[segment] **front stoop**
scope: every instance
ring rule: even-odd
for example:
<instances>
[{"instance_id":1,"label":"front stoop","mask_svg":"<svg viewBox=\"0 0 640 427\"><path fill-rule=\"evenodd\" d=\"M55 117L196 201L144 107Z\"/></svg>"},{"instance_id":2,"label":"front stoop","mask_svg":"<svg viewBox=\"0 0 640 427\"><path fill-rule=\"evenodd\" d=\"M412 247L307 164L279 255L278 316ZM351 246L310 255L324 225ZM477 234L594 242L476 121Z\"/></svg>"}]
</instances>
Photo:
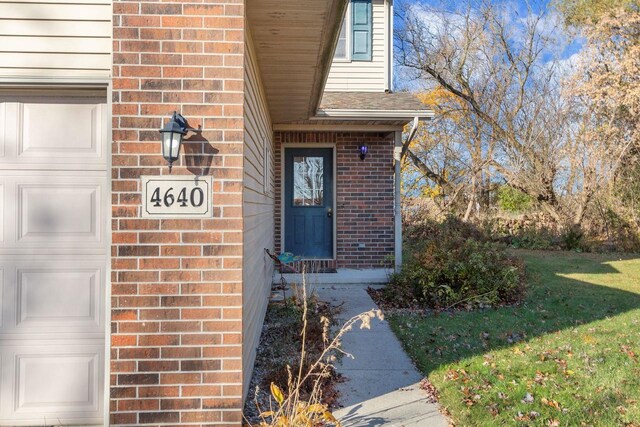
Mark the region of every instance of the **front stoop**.
<instances>
[{"instance_id":1,"label":"front stoop","mask_svg":"<svg viewBox=\"0 0 640 427\"><path fill-rule=\"evenodd\" d=\"M392 269L337 269L337 273L309 273L305 275L306 283L312 285L366 285L364 286L385 284L389 282L389 278L393 271ZM283 276L289 285L302 283L302 274L286 273ZM278 286L281 282L280 275L277 271L273 277L273 284Z\"/></svg>"}]
</instances>

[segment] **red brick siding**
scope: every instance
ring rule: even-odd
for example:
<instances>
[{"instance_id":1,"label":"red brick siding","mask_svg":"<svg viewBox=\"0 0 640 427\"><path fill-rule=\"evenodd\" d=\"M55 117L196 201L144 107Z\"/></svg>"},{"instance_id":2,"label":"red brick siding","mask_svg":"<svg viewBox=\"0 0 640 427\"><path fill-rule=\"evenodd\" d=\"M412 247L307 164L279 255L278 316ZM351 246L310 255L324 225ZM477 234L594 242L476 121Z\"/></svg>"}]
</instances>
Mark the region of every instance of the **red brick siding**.
<instances>
[{"instance_id":1,"label":"red brick siding","mask_svg":"<svg viewBox=\"0 0 640 427\"><path fill-rule=\"evenodd\" d=\"M336 178L337 182L336 218L337 226L337 256L336 260L337 268L379 268L388 264L388 257L394 254L394 221L393 202L394 198L393 133L287 132L275 132L276 162L275 168L276 178L276 250L281 251L281 219L282 159L281 152L283 143L309 144L318 143L336 144L337 164ZM361 161L358 155L358 147L364 143L370 148L366 160ZM364 248L360 248L359 244L364 244Z\"/></svg>"},{"instance_id":2,"label":"red brick siding","mask_svg":"<svg viewBox=\"0 0 640 427\"><path fill-rule=\"evenodd\" d=\"M219 0L214 3L114 1L114 9L112 238L111 385L110 420L112 425L240 425L242 400L242 215L244 6L242 0ZM210 219L141 219L140 175L168 174L168 169L162 157L158 130L174 110L181 112L193 127L202 126L204 132L185 143L181 161L174 166L173 174L207 174L213 176L214 217Z\"/></svg>"}]
</instances>

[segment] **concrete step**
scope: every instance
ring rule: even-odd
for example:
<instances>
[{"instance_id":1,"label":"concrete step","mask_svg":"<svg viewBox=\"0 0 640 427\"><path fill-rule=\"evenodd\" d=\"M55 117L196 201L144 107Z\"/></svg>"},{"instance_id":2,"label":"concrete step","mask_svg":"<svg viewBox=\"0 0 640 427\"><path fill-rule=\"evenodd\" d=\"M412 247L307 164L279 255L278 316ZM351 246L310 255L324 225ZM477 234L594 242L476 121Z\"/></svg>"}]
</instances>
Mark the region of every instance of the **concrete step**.
<instances>
[{"instance_id":1,"label":"concrete step","mask_svg":"<svg viewBox=\"0 0 640 427\"><path fill-rule=\"evenodd\" d=\"M306 283L309 285L322 285L337 284L342 285L347 284L360 285L383 284L388 283L390 276L394 270L381 268L382 269L337 269L337 273L312 273L306 274ZM282 275L288 284L297 283L302 283L302 274L286 273ZM273 278L273 283L276 285L280 284L280 273L275 272Z\"/></svg>"}]
</instances>

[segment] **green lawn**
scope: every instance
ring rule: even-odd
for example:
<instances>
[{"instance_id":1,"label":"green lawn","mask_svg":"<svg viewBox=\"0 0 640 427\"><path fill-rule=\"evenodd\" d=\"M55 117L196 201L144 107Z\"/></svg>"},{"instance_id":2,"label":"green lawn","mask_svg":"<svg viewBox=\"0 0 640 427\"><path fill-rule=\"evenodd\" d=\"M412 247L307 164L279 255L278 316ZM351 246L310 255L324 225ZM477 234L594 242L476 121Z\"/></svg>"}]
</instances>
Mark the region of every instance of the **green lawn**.
<instances>
[{"instance_id":1,"label":"green lawn","mask_svg":"<svg viewBox=\"0 0 640 427\"><path fill-rule=\"evenodd\" d=\"M558 252L518 252L526 261L529 286L526 299L522 306L472 312L462 312L437 316L388 315L392 327L417 365L439 390L441 404L449 411L454 422L461 426L526 425L537 426L640 426L640 258Z\"/></svg>"}]
</instances>

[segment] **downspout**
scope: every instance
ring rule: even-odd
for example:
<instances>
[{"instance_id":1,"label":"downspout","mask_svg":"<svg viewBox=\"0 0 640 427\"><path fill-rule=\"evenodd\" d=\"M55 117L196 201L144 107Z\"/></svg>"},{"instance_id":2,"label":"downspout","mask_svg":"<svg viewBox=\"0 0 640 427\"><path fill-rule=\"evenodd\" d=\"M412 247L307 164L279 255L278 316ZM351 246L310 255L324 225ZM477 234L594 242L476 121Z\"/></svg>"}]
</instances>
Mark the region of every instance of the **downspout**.
<instances>
[{"instance_id":1,"label":"downspout","mask_svg":"<svg viewBox=\"0 0 640 427\"><path fill-rule=\"evenodd\" d=\"M399 272L402 266L402 222L401 199L401 159L403 143L402 138L402 131L395 131L394 161L395 173L394 212L395 242L395 271ZM419 122L419 117L415 117L412 122L412 126L405 143L408 146L415 136Z\"/></svg>"}]
</instances>

